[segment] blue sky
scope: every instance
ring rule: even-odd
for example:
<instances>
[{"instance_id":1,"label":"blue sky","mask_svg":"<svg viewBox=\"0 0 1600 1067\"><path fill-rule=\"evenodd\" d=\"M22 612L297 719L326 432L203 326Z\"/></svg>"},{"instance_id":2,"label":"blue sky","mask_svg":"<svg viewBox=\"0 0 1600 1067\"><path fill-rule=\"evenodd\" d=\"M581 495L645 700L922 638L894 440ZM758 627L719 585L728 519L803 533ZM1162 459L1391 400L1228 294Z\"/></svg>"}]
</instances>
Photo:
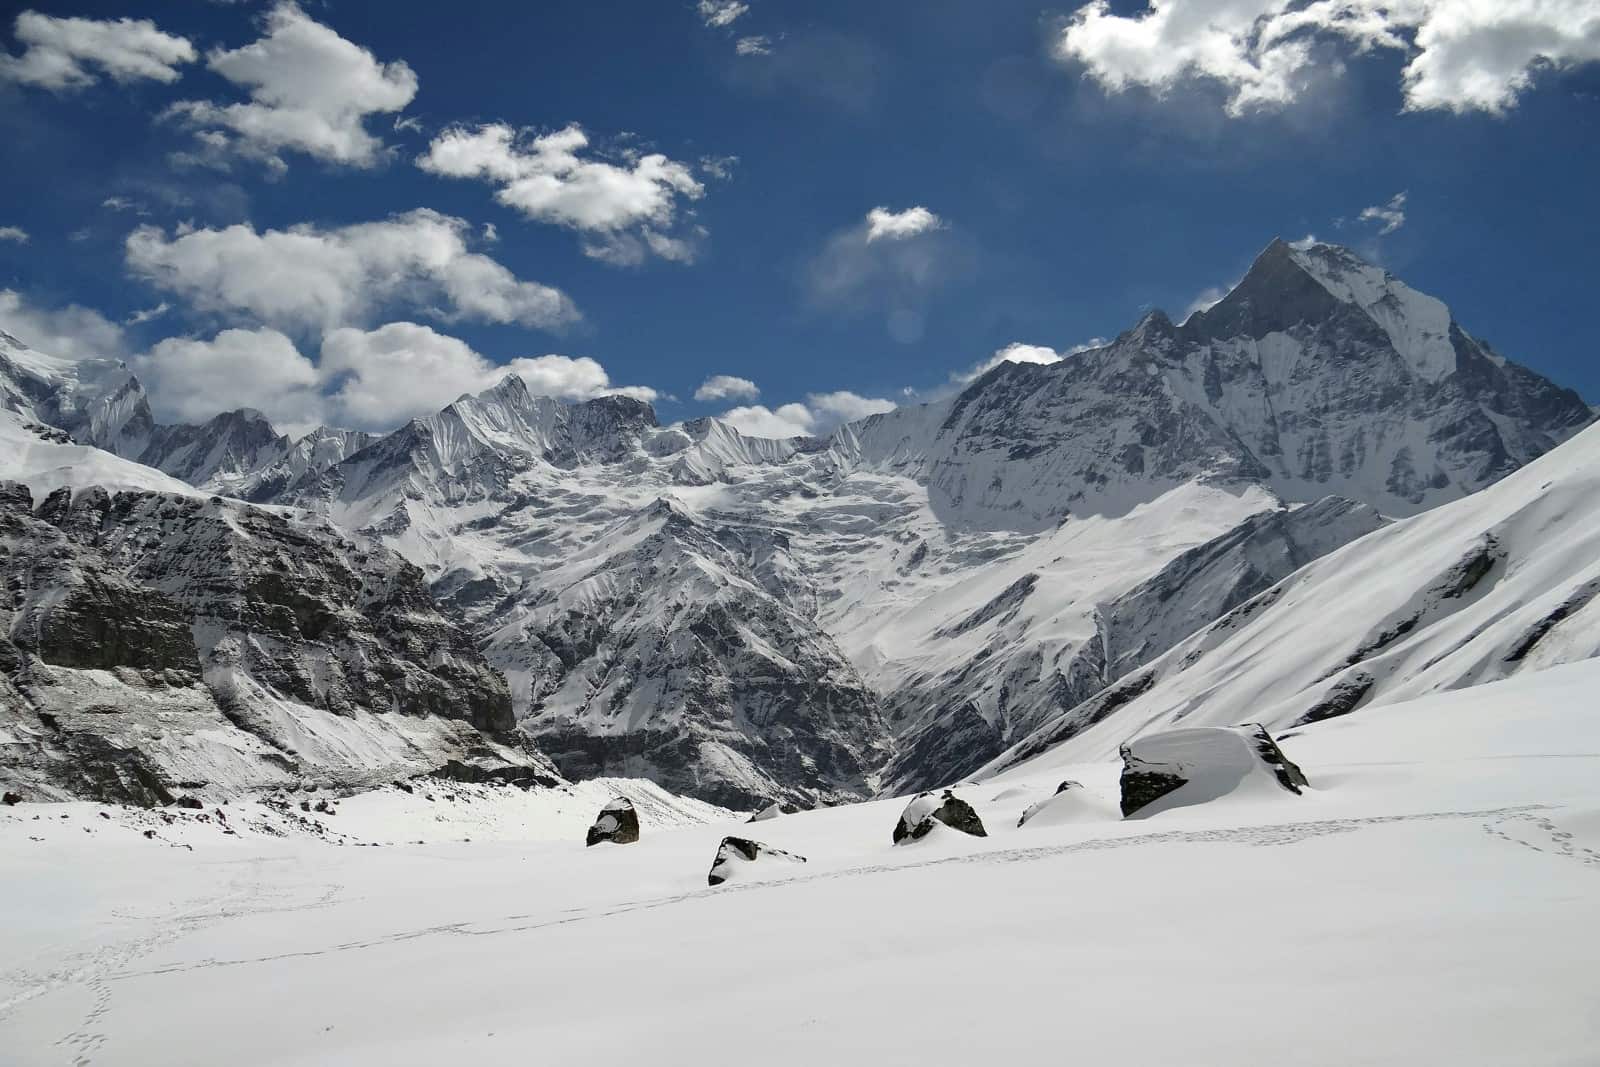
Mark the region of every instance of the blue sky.
<instances>
[{"instance_id":1,"label":"blue sky","mask_svg":"<svg viewBox=\"0 0 1600 1067\"><path fill-rule=\"evenodd\" d=\"M532 382L572 397L623 386L655 399L664 420L739 408L750 427L810 427L939 390L1012 343L1059 351L1127 328L1152 304L1176 315L1237 278L1272 236L1316 236L1350 245L1450 304L1465 327L1507 354L1600 401L1596 182L1600 160L1600 26L1582 22L1583 0L1508 0L1484 26L1461 0L1420 0L1411 24L1310 23L1282 0L1174 0L1148 7L929 0L913 4L800 2L344 3L330 4L42 4L0 17L0 136L8 146L0 190L0 240L0 325L37 346L129 357L169 418L252 404L294 429L326 420L379 427L443 403L515 360ZM743 382L694 393L715 374Z\"/></svg>"}]
</instances>

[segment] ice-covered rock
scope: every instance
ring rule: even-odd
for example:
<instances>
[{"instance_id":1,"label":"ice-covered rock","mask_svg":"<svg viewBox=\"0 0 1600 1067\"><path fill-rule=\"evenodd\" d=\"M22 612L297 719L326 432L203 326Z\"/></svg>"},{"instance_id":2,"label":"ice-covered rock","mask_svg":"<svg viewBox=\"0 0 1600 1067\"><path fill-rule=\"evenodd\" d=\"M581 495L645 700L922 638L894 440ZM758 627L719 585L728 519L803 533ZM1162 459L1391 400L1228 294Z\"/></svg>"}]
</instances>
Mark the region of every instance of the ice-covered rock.
<instances>
[{"instance_id":1,"label":"ice-covered rock","mask_svg":"<svg viewBox=\"0 0 1600 1067\"><path fill-rule=\"evenodd\" d=\"M987 833L980 818L970 804L954 795L952 791L946 789L941 795L931 791L923 793L912 800L903 811L893 833L893 843L897 845L907 842L920 840L929 834L938 823L971 836L986 837Z\"/></svg>"},{"instance_id":2,"label":"ice-covered rock","mask_svg":"<svg viewBox=\"0 0 1600 1067\"><path fill-rule=\"evenodd\" d=\"M722 839L708 874L708 885L715 886L738 879L751 865L772 862L794 864L807 862L805 857L770 846L764 843L736 836L727 836Z\"/></svg>"},{"instance_id":3,"label":"ice-covered rock","mask_svg":"<svg viewBox=\"0 0 1600 1067\"><path fill-rule=\"evenodd\" d=\"M636 809L632 801L625 797L617 797L605 805L588 831L586 839L586 847L603 842L626 844L638 841L640 834L640 824Z\"/></svg>"},{"instance_id":4,"label":"ice-covered rock","mask_svg":"<svg viewBox=\"0 0 1600 1067\"><path fill-rule=\"evenodd\" d=\"M1123 745L1121 751L1124 765L1120 776L1121 807L1124 817L1146 817L1175 808L1208 802L1243 790L1266 788L1298 794L1308 784L1300 768L1287 758L1261 724L1237 726L1183 729L1141 736Z\"/></svg>"}]
</instances>

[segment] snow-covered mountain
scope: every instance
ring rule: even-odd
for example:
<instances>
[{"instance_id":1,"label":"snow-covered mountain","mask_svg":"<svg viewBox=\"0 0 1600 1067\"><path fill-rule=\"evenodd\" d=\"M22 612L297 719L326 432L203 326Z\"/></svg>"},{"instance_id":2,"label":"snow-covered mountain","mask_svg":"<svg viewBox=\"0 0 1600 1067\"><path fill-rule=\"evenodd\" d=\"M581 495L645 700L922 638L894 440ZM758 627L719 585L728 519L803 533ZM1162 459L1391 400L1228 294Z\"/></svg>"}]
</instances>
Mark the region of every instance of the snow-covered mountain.
<instances>
[{"instance_id":1,"label":"snow-covered mountain","mask_svg":"<svg viewBox=\"0 0 1600 1067\"><path fill-rule=\"evenodd\" d=\"M139 803L167 802L179 791L221 794L307 782L348 788L451 767L555 781L551 767L517 740L505 680L485 662L470 632L440 612L415 568L385 548L349 538L307 515L206 496L148 468L28 430L11 413L0 413L0 440L10 481L0 480L0 760L8 784L38 797L84 796Z\"/></svg>"},{"instance_id":2,"label":"snow-covered mountain","mask_svg":"<svg viewBox=\"0 0 1600 1067\"><path fill-rule=\"evenodd\" d=\"M1172 646L1317 558L1386 524L1481 490L1570 437L1594 418L1581 398L1508 361L1460 329L1444 305L1335 246L1292 247L1275 241L1223 301L1177 325L1156 311L1112 343L1051 365L1002 364L950 398L845 425L828 439L752 439L716 418L660 427L649 405L618 396L570 405L532 394L517 376L378 438L327 430L290 443L246 411L220 416L205 427L159 428L145 415L116 421L138 383L107 368L56 368L27 386L27 353L0 385L14 411L128 454L95 426L143 426L139 457L214 491L303 509L352 537L380 542L419 568L437 598L474 631L486 660L507 676L516 722L570 776L647 774L679 790L737 807L768 799L833 800L954 781L1161 658Z\"/></svg>"},{"instance_id":3,"label":"snow-covered mountain","mask_svg":"<svg viewBox=\"0 0 1600 1067\"><path fill-rule=\"evenodd\" d=\"M23 420L63 429L76 441L166 472L196 487L253 499L281 494L307 475L341 460L373 439L370 434L321 428L297 442L279 433L258 410L243 408L219 414L201 424L161 424L155 419L144 387L123 362L109 359L68 360L37 351L0 331L0 410L13 412Z\"/></svg>"},{"instance_id":4,"label":"snow-covered mountain","mask_svg":"<svg viewBox=\"0 0 1600 1067\"><path fill-rule=\"evenodd\" d=\"M1600 656L1600 427L1595 427L1470 498L1391 525L1328 554L1223 616L1106 691L1049 721L998 759L991 769L1001 769L1053 749L1052 759L1099 759L1129 737L1174 726L1231 724L1246 714L1275 732L1307 727L1351 713Z\"/></svg>"}]
</instances>

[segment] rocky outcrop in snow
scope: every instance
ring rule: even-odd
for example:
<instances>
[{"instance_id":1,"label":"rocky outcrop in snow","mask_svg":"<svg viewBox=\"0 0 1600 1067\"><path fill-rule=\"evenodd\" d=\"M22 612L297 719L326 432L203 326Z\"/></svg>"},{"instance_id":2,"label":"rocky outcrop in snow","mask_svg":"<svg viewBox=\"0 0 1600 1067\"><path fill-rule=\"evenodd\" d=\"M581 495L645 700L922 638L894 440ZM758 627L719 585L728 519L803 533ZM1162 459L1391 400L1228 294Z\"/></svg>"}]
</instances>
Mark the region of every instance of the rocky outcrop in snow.
<instances>
[{"instance_id":1,"label":"rocky outcrop in snow","mask_svg":"<svg viewBox=\"0 0 1600 1067\"><path fill-rule=\"evenodd\" d=\"M1260 724L1228 728L1194 728L1147 735L1121 745L1123 767L1120 778L1121 807L1124 817L1146 817L1172 808L1204 803L1266 781L1297 796L1308 783L1300 768L1290 761Z\"/></svg>"},{"instance_id":2,"label":"rocky outcrop in snow","mask_svg":"<svg viewBox=\"0 0 1600 1067\"><path fill-rule=\"evenodd\" d=\"M929 792L918 795L904 809L891 836L895 845L922 840L939 824L971 836L986 837L987 833L980 818L970 804L954 795L952 791L946 790L941 795Z\"/></svg>"},{"instance_id":3,"label":"rocky outcrop in snow","mask_svg":"<svg viewBox=\"0 0 1600 1067\"><path fill-rule=\"evenodd\" d=\"M604 806L586 835L586 847L601 843L626 844L637 842L640 836L640 825L638 815L633 802L624 796L613 799Z\"/></svg>"},{"instance_id":4,"label":"rocky outcrop in snow","mask_svg":"<svg viewBox=\"0 0 1600 1067\"><path fill-rule=\"evenodd\" d=\"M715 886L737 880L748 873L751 866L758 864L794 864L807 862L805 857L773 847L761 842L734 836L729 836L722 839L708 875L708 885Z\"/></svg>"}]
</instances>

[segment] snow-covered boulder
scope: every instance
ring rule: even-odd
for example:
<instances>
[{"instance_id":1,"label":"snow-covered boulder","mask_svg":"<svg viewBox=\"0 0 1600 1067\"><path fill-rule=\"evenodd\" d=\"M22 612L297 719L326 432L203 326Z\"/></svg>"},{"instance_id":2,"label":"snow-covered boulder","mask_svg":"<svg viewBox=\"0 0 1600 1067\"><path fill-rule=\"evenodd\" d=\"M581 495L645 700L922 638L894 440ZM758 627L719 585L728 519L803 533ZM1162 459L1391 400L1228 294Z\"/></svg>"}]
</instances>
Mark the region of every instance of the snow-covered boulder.
<instances>
[{"instance_id":1,"label":"snow-covered boulder","mask_svg":"<svg viewBox=\"0 0 1600 1067\"><path fill-rule=\"evenodd\" d=\"M760 842L735 836L727 836L721 842L708 875L708 884L713 887L736 879L753 863L774 862L794 864L807 862L805 857L779 849Z\"/></svg>"},{"instance_id":2,"label":"snow-covered boulder","mask_svg":"<svg viewBox=\"0 0 1600 1067\"><path fill-rule=\"evenodd\" d=\"M983 837L988 836L981 820L971 805L957 797L948 789L941 795L931 792L920 793L904 810L893 833L893 843L898 845L908 841L919 841L934 829L935 824L942 824L969 835Z\"/></svg>"},{"instance_id":3,"label":"snow-covered boulder","mask_svg":"<svg viewBox=\"0 0 1600 1067\"><path fill-rule=\"evenodd\" d=\"M1054 825L1091 820L1108 817L1110 813L1102 802L1092 799L1081 783L1069 780L1061 782L1053 796L1029 805L1022 813L1016 825Z\"/></svg>"},{"instance_id":4,"label":"snow-covered boulder","mask_svg":"<svg viewBox=\"0 0 1600 1067\"><path fill-rule=\"evenodd\" d=\"M771 820L784 815L796 814L800 809L794 804L784 801L774 801L751 816L746 822L752 823Z\"/></svg>"},{"instance_id":5,"label":"snow-covered boulder","mask_svg":"<svg viewBox=\"0 0 1600 1067\"><path fill-rule=\"evenodd\" d=\"M640 835L640 824L633 802L625 797L618 797L607 803L587 833L586 846L592 846L600 842L623 844L636 842Z\"/></svg>"},{"instance_id":6,"label":"snow-covered boulder","mask_svg":"<svg viewBox=\"0 0 1600 1067\"><path fill-rule=\"evenodd\" d=\"M1122 745L1121 806L1123 815L1146 817L1168 809L1202 803L1242 791L1288 791L1297 795L1308 782L1298 766L1288 759L1260 723L1237 726L1182 729L1139 737Z\"/></svg>"}]
</instances>

